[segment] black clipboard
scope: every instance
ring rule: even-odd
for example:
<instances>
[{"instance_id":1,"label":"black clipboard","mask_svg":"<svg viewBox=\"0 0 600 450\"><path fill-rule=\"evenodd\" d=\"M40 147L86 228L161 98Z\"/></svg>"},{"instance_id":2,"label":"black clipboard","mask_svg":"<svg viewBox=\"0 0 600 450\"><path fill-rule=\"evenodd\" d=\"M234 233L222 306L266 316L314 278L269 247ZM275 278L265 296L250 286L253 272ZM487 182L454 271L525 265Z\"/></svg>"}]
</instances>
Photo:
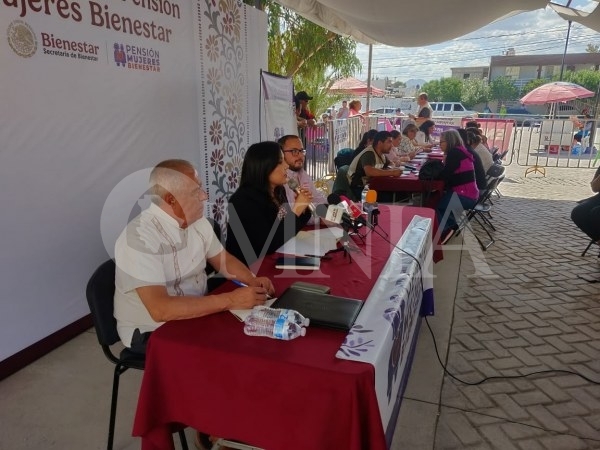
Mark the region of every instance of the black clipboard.
<instances>
[{"instance_id":1,"label":"black clipboard","mask_svg":"<svg viewBox=\"0 0 600 450\"><path fill-rule=\"evenodd\" d=\"M335 296L332 295L289 287L272 305L273 308L281 308L292 309L297 311L304 316L310 319L310 325L348 331L354 323L361 309L364 302L360 300Z\"/></svg>"}]
</instances>

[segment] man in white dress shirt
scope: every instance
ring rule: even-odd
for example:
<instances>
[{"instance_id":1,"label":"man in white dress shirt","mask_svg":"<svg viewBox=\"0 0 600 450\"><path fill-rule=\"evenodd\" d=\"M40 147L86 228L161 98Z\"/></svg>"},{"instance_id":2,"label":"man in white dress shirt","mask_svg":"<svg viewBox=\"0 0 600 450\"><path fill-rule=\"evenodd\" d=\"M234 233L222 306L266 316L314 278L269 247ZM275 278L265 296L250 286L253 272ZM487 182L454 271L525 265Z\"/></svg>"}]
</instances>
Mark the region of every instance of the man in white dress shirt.
<instances>
[{"instance_id":1,"label":"man in white dress shirt","mask_svg":"<svg viewBox=\"0 0 600 450\"><path fill-rule=\"evenodd\" d=\"M115 280L114 315L117 321L117 330L124 345L139 353L145 353L145 345L150 333L167 321L199 317L230 309L248 309L264 303L268 294L274 294L273 284L267 277L255 277L245 265L225 250L215 235L211 225L203 215L205 202L208 197L201 184L194 166L186 160L168 160L156 165L150 176L151 205L129 223L116 241L115 248L116 275ZM215 295L207 295L205 267L207 263L227 278L236 280L246 286L232 291Z\"/></svg>"}]
</instances>

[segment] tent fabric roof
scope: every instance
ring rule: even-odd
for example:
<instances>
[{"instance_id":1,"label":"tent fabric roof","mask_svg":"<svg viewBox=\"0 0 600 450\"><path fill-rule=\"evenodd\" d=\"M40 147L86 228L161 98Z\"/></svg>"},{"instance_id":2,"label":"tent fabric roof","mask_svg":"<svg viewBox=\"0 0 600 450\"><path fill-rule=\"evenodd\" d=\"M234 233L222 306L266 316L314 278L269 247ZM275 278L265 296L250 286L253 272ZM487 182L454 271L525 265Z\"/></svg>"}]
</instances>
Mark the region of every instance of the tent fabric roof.
<instances>
[{"instance_id":1,"label":"tent fabric roof","mask_svg":"<svg viewBox=\"0 0 600 450\"><path fill-rule=\"evenodd\" d=\"M442 42L461 36L478 29L496 20L502 19L518 13L543 8L548 4L548 0L521 0L483 1L477 2L462 0L447 1L433 0L408 1L404 0L373 0L365 2L364 0L275 0L315 23L339 34L351 37L360 43L371 44L380 43L401 47L417 47Z\"/></svg>"},{"instance_id":2,"label":"tent fabric roof","mask_svg":"<svg viewBox=\"0 0 600 450\"><path fill-rule=\"evenodd\" d=\"M366 44L380 43L400 47L418 47L446 41L467 34L495 21L523 12L544 8L549 5L564 19L576 21L600 33L600 6L590 13L581 13L546 0L512 0L490 1L455 0L451 1L429 0L373 0L369 1L359 0L275 0L280 4L289 8L315 23L339 34L351 37L357 41Z\"/></svg>"}]
</instances>

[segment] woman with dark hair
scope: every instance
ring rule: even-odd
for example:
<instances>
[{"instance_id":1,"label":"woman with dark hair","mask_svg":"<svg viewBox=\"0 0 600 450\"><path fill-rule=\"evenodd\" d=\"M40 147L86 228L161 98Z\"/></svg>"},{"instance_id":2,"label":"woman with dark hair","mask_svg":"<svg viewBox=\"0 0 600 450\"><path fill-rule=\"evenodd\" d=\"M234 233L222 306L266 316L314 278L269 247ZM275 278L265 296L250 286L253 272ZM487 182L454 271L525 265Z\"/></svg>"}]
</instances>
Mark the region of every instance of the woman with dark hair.
<instances>
[{"instance_id":1,"label":"woman with dark hair","mask_svg":"<svg viewBox=\"0 0 600 450\"><path fill-rule=\"evenodd\" d=\"M487 188L487 172L484 167L483 162L481 158L474 149L475 141L476 138L474 133L463 128L456 129L457 130L464 144L464 147L473 155L474 159L474 167L475 175L477 186L479 190L483 190Z\"/></svg>"},{"instance_id":2,"label":"woman with dark hair","mask_svg":"<svg viewBox=\"0 0 600 450\"><path fill-rule=\"evenodd\" d=\"M483 165L483 168L486 173L494 163L492 155L489 151L483 144L482 132L480 128L472 127L467 127L466 130L470 137L469 144L476 154L478 154L480 158Z\"/></svg>"},{"instance_id":3,"label":"woman with dark hair","mask_svg":"<svg viewBox=\"0 0 600 450\"><path fill-rule=\"evenodd\" d=\"M430 151L434 144L431 134L432 134L435 128L435 122L429 119L425 121L418 127L419 129L415 137L417 144L426 151Z\"/></svg>"},{"instance_id":4,"label":"woman with dark hair","mask_svg":"<svg viewBox=\"0 0 600 450\"><path fill-rule=\"evenodd\" d=\"M479 190L476 183L474 163L475 158L473 154L467 150L458 131L451 129L442 133L440 140L440 146L445 155L444 167L441 177L445 183L445 191L436 209L438 220L442 229L440 243L445 245L458 229L457 220L460 218L455 216L454 211L458 209L457 200L463 210L473 208L479 197Z\"/></svg>"},{"instance_id":5,"label":"woman with dark hair","mask_svg":"<svg viewBox=\"0 0 600 450\"><path fill-rule=\"evenodd\" d=\"M435 123L432 119L428 119L419 126L419 131L417 131L417 135L415 138L418 143L421 147L425 146L430 148L433 147L433 138L431 135L435 129Z\"/></svg>"},{"instance_id":6,"label":"woman with dark hair","mask_svg":"<svg viewBox=\"0 0 600 450\"><path fill-rule=\"evenodd\" d=\"M248 265L266 254L271 254L292 237L307 223L311 216L308 206L313 198L309 189L300 187L294 203L288 204L284 186L288 180L287 172L288 166L285 162L279 143L267 141L251 145L246 152L242 167L240 186L230 198L228 206L229 218L227 226L226 250Z\"/></svg>"},{"instance_id":7,"label":"woman with dark hair","mask_svg":"<svg viewBox=\"0 0 600 450\"><path fill-rule=\"evenodd\" d=\"M356 149L354 151L352 158L356 157L359 154L367 147L371 145L372 145L374 138L377 133L377 129L370 129L364 133L360 142Z\"/></svg>"}]
</instances>

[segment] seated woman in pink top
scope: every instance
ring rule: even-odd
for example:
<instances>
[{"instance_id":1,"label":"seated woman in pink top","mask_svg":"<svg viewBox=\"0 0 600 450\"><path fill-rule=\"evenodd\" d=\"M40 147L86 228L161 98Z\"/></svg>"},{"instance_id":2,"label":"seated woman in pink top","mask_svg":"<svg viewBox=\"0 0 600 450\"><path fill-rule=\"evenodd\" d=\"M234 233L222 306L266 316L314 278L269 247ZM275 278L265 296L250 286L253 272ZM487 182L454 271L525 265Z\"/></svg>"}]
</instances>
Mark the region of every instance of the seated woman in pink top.
<instances>
[{"instance_id":1,"label":"seated woman in pink top","mask_svg":"<svg viewBox=\"0 0 600 450\"><path fill-rule=\"evenodd\" d=\"M442 229L440 243L445 245L458 229L458 221L463 210L473 208L479 197L479 191L476 183L474 157L466 148L457 130L451 129L442 133L440 139L440 146L445 155L444 167L441 177L445 183L445 191L436 209L439 224Z\"/></svg>"}]
</instances>

